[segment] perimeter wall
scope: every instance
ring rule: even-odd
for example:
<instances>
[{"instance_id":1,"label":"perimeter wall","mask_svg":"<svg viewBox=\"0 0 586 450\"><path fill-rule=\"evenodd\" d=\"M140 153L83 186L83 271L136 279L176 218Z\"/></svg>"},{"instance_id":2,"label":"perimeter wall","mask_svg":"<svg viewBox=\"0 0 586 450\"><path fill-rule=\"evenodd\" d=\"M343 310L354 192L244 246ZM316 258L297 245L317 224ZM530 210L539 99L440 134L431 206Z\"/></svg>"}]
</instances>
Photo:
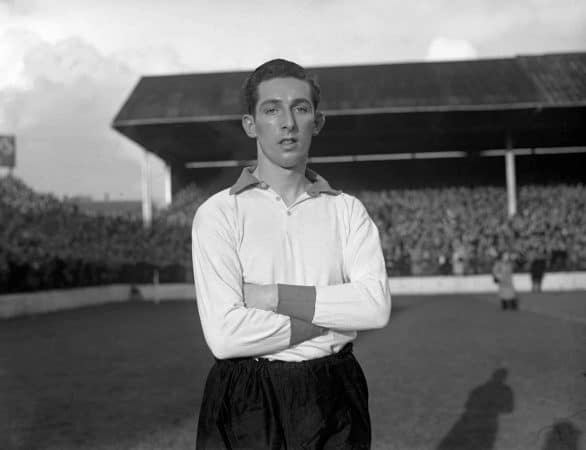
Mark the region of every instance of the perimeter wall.
<instances>
[{"instance_id":1,"label":"perimeter wall","mask_svg":"<svg viewBox=\"0 0 586 450\"><path fill-rule=\"evenodd\" d=\"M116 302L140 301L195 300L194 288L192 284L137 285L138 291L131 293L131 285L117 285L13 294L0 296L0 319L46 313L57 311ZM390 277L389 282L392 295L415 295L482 293L496 294L496 287L490 275L475 275L473 276L414 277ZM586 309L586 272L559 272L546 275L543 284L543 290L547 292L584 291L584 300ZM529 274L516 274L514 280L518 292L527 292L531 288Z\"/></svg>"}]
</instances>

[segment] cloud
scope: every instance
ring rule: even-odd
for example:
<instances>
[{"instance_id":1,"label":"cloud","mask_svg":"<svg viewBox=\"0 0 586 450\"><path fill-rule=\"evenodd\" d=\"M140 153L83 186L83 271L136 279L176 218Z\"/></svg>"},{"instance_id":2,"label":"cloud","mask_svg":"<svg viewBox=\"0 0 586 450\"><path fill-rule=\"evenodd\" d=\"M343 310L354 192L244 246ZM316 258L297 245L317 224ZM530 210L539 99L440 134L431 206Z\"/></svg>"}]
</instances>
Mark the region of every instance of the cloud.
<instances>
[{"instance_id":1,"label":"cloud","mask_svg":"<svg viewBox=\"0 0 586 450\"><path fill-rule=\"evenodd\" d=\"M425 59L430 61L449 60L456 60L473 59L477 57L477 51L473 45L469 41L462 39L456 39L443 37L439 36L434 38L430 44Z\"/></svg>"},{"instance_id":2,"label":"cloud","mask_svg":"<svg viewBox=\"0 0 586 450\"><path fill-rule=\"evenodd\" d=\"M0 11L4 10L8 13L16 15L23 15L27 14L36 8L37 0L0 0Z\"/></svg>"},{"instance_id":3,"label":"cloud","mask_svg":"<svg viewBox=\"0 0 586 450\"><path fill-rule=\"evenodd\" d=\"M23 71L23 56L36 46L42 42L38 35L30 31L10 29L0 35L0 61L2 61L2 71L0 71L0 90L7 87L18 87L25 88L27 85L27 81L24 76Z\"/></svg>"},{"instance_id":4,"label":"cloud","mask_svg":"<svg viewBox=\"0 0 586 450\"><path fill-rule=\"evenodd\" d=\"M4 52L12 54L18 67L10 77L5 77L0 88L0 133L8 133L17 135L17 166L14 173L38 191L49 191L62 195L80 194L98 196L108 193L111 198L140 198L140 165L144 156L140 148L111 129L111 122L144 69L153 70L174 66L181 67L180 60L170 54L153 51L140 53L133 58L129 50L126 57L105 55L80 38L71 38L52 43L31 34L13 30L10 35L10 42L15 42L14 36L28 36L28 45L4 45ZM162 164L153 162L153 179L160 178ZM158 198L162 198L162 186L154 187ZM0 42L9 42L5 34L0 36ZM133 63L127 64L124 59Z\"/></svg>"},{"instance_id":5,"label":"cloud","mask_svg":"<svg viewBox=\"0 0 586 450\"><path fill-rule=\"evenodd\" d=\"M128 48L117 51L111 54L112 61L115 61L122 66L126 67L133 72L137 74L150 75L165 75L174 72L187 72L189 69L175 49L168 45L160 45L158 46L147 46L140 48Z\"/></svg>"}]
</instances>

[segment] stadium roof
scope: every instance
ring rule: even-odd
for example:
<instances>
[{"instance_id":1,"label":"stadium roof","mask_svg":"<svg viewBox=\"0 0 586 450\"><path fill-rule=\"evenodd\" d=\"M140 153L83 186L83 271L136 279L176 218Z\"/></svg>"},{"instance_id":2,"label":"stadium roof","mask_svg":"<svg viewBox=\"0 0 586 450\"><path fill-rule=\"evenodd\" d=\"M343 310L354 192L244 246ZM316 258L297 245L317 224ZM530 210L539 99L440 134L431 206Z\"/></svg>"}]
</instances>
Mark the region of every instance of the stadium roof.
<instances>
[{"instance_id":1,"label":"stadium roof","mask_svg":"<svg viewBox=\"0 0 586 450\"><path fill-rule=\"evenodd\" d=\"M312 148L312 156L341 155L351 153L362 154L503 148L508 135L514 147L524 148L586 145L586 52L451 62L430 62L313 68L322 88L322 108L328 118L326 126ZM247 72L229 72L145 77L141 79L113 121L114 128L164 159L174 162L251 159L255 158L255 146L244 134L240 127L241 106L240 89Z\"/></svg>"}]
</instances>

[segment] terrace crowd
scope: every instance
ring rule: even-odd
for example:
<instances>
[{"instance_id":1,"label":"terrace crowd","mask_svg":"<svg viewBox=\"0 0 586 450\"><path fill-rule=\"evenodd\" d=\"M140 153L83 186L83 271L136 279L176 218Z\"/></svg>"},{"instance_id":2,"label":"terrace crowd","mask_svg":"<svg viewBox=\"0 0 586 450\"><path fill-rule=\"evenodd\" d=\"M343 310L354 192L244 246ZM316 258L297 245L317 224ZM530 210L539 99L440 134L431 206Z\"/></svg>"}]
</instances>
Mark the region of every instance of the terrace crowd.
<instances>
[{"instance_id":1,"label":"terrace crowd","mask_svg":"<svg viewBox=\"0 0 586 450\"><path fill-rule=\"evenodd\" d=\"M546 259L548 271L586 269L586 185L558 185L554 186L520 186L518 193L518 214L511 220L506 215L506 194L504 188L490 187L371 191L354 192L363 202L379 228L389 276L489 273L496 256L505 249L515 254L516 270L527 271L531 260L539 255ZM36 193L16 177L0 177L0 293L116 283L142 283L151 281L156 269L160 282L191 281L190 227L194 212L208 195L193 185L176 194L173 205L158 213L150 228L144 228L139 218L92 215L81 212L76 205L49 195Z\"/></svg>"}]
</instances>

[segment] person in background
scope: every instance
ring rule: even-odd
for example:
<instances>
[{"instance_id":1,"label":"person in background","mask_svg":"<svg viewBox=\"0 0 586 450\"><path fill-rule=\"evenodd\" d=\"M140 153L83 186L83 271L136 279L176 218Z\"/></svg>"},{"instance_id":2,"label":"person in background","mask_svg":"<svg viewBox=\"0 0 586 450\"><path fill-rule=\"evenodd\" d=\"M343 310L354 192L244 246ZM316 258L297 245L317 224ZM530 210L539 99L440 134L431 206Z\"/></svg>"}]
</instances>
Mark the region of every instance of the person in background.
<instances>
[{"instance_id":1,"label":"person in background","mask_svg":"<svg viewBox=\"0 0 586 450\"><path fill-rule=\"evenodd\" d=\"M452 262L453 274L459 276L464 275L466 270L465 263L466 265L466 250L463 244L458 239L454 245L452 257Z\"/></svg>"},{"instance_id":2,"label":"person in background","mask_svg":"<svg viewBox=\"0 0 586 450\"><path fill-rule=\"evenodd\" d=\"M498 285L498 294L501 304L502 310L518 310L518 301L513 281L514 266L513 265L512 255L507 251L505 251L495 264L492 272L494 280Z\"/></svg>"},{"instance_id":3,"label":"person in background","mask_svg":"<svg viewBox=\"0 0 586 450\"><path fill-rule=\"evenodd\" d=\"M546 257L542 251L536 251L533 255L530 265L530 270L532 285L532 292L541 292L541 287L545 272L546 268Z\"/></svg>"}]
</instances>

